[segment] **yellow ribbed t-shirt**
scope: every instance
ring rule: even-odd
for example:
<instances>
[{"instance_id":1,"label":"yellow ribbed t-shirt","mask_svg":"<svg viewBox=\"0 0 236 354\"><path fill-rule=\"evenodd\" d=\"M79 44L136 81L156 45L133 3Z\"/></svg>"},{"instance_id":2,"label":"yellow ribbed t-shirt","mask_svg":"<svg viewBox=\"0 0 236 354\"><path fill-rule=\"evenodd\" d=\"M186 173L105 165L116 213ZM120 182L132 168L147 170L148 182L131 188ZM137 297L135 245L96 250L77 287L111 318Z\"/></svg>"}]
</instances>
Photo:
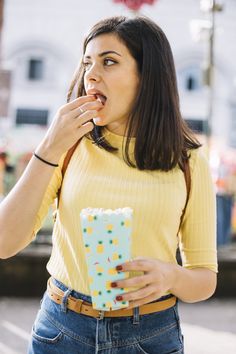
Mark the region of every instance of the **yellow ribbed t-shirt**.
<instances>
[{"instance_id":1,"label":"yellow ribbed t-shirt","mask_svg":"<svg viewBox=\"0 0 236 354\"><path fill-rule=\"evenodd\" d=\"M183 172L177 167L168 172L156 171L143 171L127 166L122 156L122 137L104 129L104 136L114 146L119 148L118 152L111 153L98 147L88 137L83 137L72 157L64 177L61 192L59 209L53 231L52 239L53 245L51 256L46 268L52 276L75 290L85 294L90 294L87 268L80 222L80 210L88 207L111 209L130 207L134 210L133 221L131 257L143 256L168 262L176 263L176 251L178 244L177 234L181 216L186 200L186 186ZM184 268L205 267L217 272L216 239L216 219L215 194L207 160L199 148L191 151L190 165L191 173L191 192L181 230L179 242ZM34 233L35 235L41 226L50 206L54 201L62 181L61 168L63 161L63 157L49 184L37 217ZM131 138L131 155L134 148L135 138Z\"/></svg>"}]
</instances>

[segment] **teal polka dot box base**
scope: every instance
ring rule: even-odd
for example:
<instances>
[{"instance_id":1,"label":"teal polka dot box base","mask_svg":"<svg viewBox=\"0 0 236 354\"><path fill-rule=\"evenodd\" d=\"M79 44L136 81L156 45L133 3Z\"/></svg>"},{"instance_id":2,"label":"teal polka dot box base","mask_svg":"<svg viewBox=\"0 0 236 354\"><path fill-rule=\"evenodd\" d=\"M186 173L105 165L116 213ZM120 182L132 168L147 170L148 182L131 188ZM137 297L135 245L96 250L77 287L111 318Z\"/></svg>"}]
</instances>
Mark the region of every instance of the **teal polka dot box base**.
<instances>
[{"instance_id":1,"label":"teal polka dot box base","mask_svg":"<svg viewBox=\"0 0 236 354\"><path fill-rule=\"evenodd\" d=\"M128 207L113 210L109 209L89 208L82 210L80 214L83 238L89 277L89 281L93 308L99 310L108 311L128 307L128 301L116 301L116 296L128 291L127 289L111 287L111 282L129 277L128 272L120 272L116 270L116 266L130 260L132 220L133 214L133 210Z\"/></svg>"}]
</instances>

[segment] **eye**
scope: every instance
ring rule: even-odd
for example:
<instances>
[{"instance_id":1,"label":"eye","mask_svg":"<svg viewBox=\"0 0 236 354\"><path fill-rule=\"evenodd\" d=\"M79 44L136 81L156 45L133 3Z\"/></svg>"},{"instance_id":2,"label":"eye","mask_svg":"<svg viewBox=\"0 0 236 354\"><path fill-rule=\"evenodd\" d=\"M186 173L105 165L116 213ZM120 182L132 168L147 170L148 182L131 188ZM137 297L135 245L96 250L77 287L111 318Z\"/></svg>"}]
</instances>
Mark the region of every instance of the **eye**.
<instances>
[{"instance_id":1,"label":"eye","mask_svg":"<svg viewBox=\"0 0 236 354\"><path fill-rule=\"evenodd\" d=\"M106 58L104 59L104 63L106 66L110 66L113 65L117 63L114 59Z\"/></svg>"},{"instance_id":2,"label":"eye","mask_svg":"<svg viewBox=\"0 0 236 354\"><path fill-rule=\"evenodd\" d=\"M89 69L92 64L89 62L84 62L82 63L85 71L87 71Z\"/></svg>"}]
</instances>

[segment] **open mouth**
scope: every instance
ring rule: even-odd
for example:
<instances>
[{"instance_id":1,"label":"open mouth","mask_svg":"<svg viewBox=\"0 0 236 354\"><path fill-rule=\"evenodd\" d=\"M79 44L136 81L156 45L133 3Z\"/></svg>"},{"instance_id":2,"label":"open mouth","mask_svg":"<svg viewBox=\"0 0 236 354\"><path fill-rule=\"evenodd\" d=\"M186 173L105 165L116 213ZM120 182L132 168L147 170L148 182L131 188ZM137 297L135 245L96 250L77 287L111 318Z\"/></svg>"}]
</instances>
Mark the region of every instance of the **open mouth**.
<instances>
[{"instance_id":1,"label":"open mouth","mask_svg":"<svg viewBox=\"0 0 236 354\"><path fill-rule=\"evenodd\" d=\"M107 98L107 97L101 94L95 94L94 97L95 95L96 99L104 105L105 105Z\"/></svg>"}]
</instances>

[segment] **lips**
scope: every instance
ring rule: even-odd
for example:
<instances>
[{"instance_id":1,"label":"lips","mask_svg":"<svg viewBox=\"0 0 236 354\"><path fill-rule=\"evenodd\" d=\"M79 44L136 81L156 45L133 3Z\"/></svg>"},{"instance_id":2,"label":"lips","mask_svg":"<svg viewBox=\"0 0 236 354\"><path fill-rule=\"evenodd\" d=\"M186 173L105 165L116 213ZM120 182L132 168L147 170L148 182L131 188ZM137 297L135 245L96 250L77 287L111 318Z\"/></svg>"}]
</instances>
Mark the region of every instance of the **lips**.
<instances>
[{"instance_id":1,"label":"lips","mask_svg":"<svg viewBox=\"0 0 236 354\"><path fill-rule=\"evenodd\" d=\"M87 89L87 94L90 95L94 95L98 101L102 103L104 106L107 100L107 97L99 90L93 89L89 89L88 91Z\"/></svg>"}]
</instances>

